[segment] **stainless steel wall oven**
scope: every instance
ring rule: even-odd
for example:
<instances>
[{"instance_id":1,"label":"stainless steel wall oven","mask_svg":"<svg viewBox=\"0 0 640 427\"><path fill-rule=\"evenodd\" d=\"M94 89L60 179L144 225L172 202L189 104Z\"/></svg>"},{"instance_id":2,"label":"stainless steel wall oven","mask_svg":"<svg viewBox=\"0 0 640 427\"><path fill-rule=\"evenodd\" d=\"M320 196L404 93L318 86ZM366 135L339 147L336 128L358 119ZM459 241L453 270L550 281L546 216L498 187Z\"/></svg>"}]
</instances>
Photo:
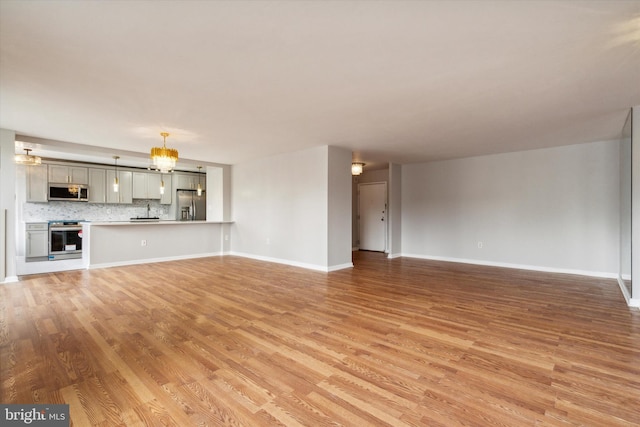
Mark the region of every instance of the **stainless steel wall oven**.
<instances>
[{"instance_id":1,"label":"stainless steel wall oven","mask_svg":"<svg viewBox=\"0 0 640 427\"><path fill-rule=\"evenodd\" d=\"M49 221L49 260L54 260L78 258L82 258L82 225L80 221L73 221L62 220L58 221Z\"/></svg>"}]
</instances>

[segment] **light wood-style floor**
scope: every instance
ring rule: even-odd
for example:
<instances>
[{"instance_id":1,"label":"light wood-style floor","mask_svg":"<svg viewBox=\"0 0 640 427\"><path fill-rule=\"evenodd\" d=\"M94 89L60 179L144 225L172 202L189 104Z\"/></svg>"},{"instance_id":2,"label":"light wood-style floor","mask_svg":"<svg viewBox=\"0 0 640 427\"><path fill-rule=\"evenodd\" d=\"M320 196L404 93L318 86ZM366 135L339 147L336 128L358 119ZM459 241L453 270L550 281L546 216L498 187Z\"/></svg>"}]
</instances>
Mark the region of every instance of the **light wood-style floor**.
<instances>
[{"instance_id":1,"label":"light wood-style floor","mask_svg":"<svg viewBox=\"0 0 640 427\"><path fill-rule=\"evenodd\" d=\"M378 253L354 253L355 268L327 274L230 256L24 277L19 283L0 285L0 400L4 403L69 403L73 426L237 425L252 426L344 426L497 426L640 425L640 312L626 306L616 281L401 258L388 260Z\"/></svg>"}]
</instances>

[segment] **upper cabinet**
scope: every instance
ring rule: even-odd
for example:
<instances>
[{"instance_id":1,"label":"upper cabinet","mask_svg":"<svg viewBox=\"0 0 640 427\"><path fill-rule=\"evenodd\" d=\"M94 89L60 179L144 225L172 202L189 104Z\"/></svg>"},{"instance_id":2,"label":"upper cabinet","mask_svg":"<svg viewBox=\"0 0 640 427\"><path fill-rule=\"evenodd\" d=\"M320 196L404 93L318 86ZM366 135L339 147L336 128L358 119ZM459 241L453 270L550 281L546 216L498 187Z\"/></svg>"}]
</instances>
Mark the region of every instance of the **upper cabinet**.
<instances>
[{"instance_id":1,"label":"upper cabinet","mask_svg":"<svg viewBox=\"0 0 640 427\"><path fill-rule=\"evenodd\" d=\"M178 173L174 173L174 188L180 190L178 189L196 190L199 183L204 191L206 187L206 174L198 174Z\"/></svg>"},{"instance_id":2,"label":"upper cabinet","mask_svg":"<svg viewBox=\"0 0 640 427\"><path fill-rule=\"evenodd\" d=\"M89 198L88 202L93 203L106 203L106 169L89 168L88 172L89 174Z\"/></svg>"},{"instance_id":3,"label":"upper cabinet","mask_svg":"<svg viewBox=\"0 0 640 427\"><path fill-rule=\"evenodd\" d=\"M63 183L84 184L88 184L88 168L84 167L59 165L50 164L48 167L48 181L52 183Z\"/></svg>"},{"instance_id":4,"label":"upper cabinet","mask_svg":"<svg viewBox=\"0 0 640 427\"><path fill-rule=\"evenodd\" d=\"M47 165L35 165L33 166L26 166L27 189L26 200L28 202L48 202L48 186Z\"/></svg>"},{"instance_id":5,"label":"upper cabinet","mask_svg":"<svg viewBox=\"0 0 640 427\"><path fill-rule=\"evenodd\" d=\"M161 193L160 189L161 185L161 178L159 174L146 172L133 172L133 199L161 199Z\"/></svg>"},{"instance_id":6,"label":"upper cabinet","mask_svg":"<svg viewBox=\"0 0 640 427\"><path fill-rule=\"evenodd\" d=\"M115 170L106 170L106 197L107 203L132 204L132 190L133 186L132 179L132 171L118 171L119 191L117 192L113 191L113 184L115 177Z\"/></svg>"}]
</instances>

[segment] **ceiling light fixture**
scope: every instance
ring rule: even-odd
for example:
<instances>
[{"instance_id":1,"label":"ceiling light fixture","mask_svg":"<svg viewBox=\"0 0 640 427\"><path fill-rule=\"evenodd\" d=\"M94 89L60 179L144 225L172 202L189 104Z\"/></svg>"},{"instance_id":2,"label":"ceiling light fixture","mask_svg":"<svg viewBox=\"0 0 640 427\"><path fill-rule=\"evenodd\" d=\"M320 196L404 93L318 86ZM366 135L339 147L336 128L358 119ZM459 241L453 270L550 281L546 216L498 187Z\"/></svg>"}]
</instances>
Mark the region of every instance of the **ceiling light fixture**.
<instances>
[{"instance_id":1,"label":"ceiling light fixture","mask_svg":"<svg viewBox=\"0 0 640 427\"><path fill-rule=\"evenodd\" d=\"M363 168L365 164L360 162L353 162L351 167L351 171L352 175L356 176L361 174L363 172Z\"/></svg>"},{"instance_id":2,"label":"ceiling light fixture","mask_svg":"<svg viewBox=\"0 0 640 427\"><path fill-rule=\"evenodd\" d=\"M200 196L202 195L202 187L200 181L200 177L202 166L197 166L197 167L199 171L198 180L197 191L197 195Z\"/></svg>"},{"instance_id":3,"label":"ceiling light fixture","mask_svg":"<svg viewBox=\"0 0 640 427\"><path fill-rule=\"evenodd\" d=\"M33 150L31 149L25 148L25 154L21 154L15 155L15 162L18 164L26 165L30 166L39 165L41 164L41 158L37 156L32 155L28 154Z\"/></svg>"},{"instance_id":4,"label":"ceiling light fixture","mask_svg":"<svg viewBox=\"0 0 640 427\"><path fill-rule=\"evenodd\" d=\"M178 152L176 149L168 148L166 146L166 138L170 134L166 132L161 132L160 134L163 138L163 147L155 147L151 148L150 156L156 169L163 173L167 173L172 171L175 167L176 163L178 159Z\"/></svg>"},{"instance_id":5,"label":"ceiling light fixture","mask_svg":"<svg viewBox=\"0 0 640 427\"><path fill-rule=\"evenodd\" d=\"M115 161L115 175L113 185L113 191L117 193L118 191L119 193L119 182L117 166L117 162L119 158L119 156L113 156L113 157Z\"/></svg>"}]
</instances>

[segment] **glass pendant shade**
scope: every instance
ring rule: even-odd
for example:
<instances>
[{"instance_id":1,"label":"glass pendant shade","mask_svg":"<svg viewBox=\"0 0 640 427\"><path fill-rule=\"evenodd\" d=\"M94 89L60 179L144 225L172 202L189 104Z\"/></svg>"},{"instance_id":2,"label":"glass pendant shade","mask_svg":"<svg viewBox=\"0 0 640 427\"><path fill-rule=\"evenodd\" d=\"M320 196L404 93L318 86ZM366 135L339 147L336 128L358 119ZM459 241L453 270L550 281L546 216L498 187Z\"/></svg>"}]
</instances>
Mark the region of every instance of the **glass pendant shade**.
<instances>
[{"instance_id":1,"label":"glass pendant shade","mask_svg":"<svg viewBox=\"0 0 640 427\"><path fill-rule=\"evenodd\" d=\"M115 175L113 185L113 191L117 193L118 191L119 193L119 180L118 175L117 162L119 158L119 156L113 156L113 157L115 161Z\"/></svg>"}]
</instances>

